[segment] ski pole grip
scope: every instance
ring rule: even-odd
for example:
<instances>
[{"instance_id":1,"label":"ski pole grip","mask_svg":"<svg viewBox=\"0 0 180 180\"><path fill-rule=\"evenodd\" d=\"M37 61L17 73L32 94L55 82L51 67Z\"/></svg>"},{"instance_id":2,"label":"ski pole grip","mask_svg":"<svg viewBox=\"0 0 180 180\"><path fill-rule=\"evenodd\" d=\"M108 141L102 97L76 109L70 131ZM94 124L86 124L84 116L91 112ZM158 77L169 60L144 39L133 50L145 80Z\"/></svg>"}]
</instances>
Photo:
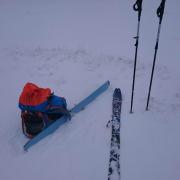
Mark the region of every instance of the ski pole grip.
<instances>
[{"instance_id":1,"label":"ski pole grip","mask_svg":"<svg viewBox=\"0 0 180 180\"><path fill-rule=\"evenodd\" d=\"M156 15L157 13L158 18L160 18L160 24L161 22L163 17L165 5L165 0L162 0L162 1L160 5L157 10Z\"/></svg>"},{"instance_id":2,"label":"ski pole grip","mask_svg":"<svg viewBox=\"0 0 180 180\"><path fill-rule=\"evenodd\" d=\"M133 6L134 11L138 11L139 9L138 4L137 6L137 1Z\"/></svg>"},{"instance_id":3,"label":"ski pole grip","mask_svg":"<svg viewBox=\"0 0 180 180\"><path fill-rule=\"evenodd\" d=\"M133 6L134 11L138 11L141 12L142 8L142 0L137 0Z\"/></svg>"},{"instance_id":4,"label":"ski pole grip","mask_svg":"<svg viewBox=\"0 0 180 180\"><path fill-rule=\"evenodd\" d=\"M134 11L138 11L138 19L140 22L142 8L142 0L137 0L135 4L133 5L133 9Z\"/></svg>"}]
</instances>

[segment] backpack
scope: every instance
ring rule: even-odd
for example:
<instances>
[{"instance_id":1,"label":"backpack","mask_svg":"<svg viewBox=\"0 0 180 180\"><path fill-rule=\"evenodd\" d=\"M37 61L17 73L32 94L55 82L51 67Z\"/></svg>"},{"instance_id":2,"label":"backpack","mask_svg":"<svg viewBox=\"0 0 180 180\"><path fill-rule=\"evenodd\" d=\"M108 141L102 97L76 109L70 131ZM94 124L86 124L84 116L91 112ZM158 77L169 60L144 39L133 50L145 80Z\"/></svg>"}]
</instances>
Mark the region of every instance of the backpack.
<instances>
[{"instance_id":1,"label":"backpack","mask_svg":"<svg viewBox=\"0 0 180 180\"><path fill-rule=\"evenodd\" d=\"M27 83L24 87L19 99L19 108L21 109L22 129L24 134L29 138L31 138L35 136L48 126L54 121L58 119L62 116L65 115L69 115L69 111L67 110L67 106L65 98L54 95L49 88L43 89L45 88L41 88L36 85L32 83Z\"/></svg>"}]
</instances>

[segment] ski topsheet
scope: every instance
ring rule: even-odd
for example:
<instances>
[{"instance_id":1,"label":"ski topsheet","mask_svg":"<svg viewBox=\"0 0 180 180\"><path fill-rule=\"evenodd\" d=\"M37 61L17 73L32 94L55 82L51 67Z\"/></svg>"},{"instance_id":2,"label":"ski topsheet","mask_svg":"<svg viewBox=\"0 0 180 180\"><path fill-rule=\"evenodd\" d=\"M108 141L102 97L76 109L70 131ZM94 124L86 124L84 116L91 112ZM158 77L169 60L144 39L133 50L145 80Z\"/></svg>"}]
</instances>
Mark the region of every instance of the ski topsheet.
<instances>
[{"instance_id":1,"label":"ski topsheet","mask_svg":"<svg viewBox=\"0 0 180 180\"><path fill-rule=\"evenodd\" d=\"M122 99L121 90L118 88L117 87L114 91L113 95L112 110L112 118L111 122L112 130L111 136L110 153L109 161L108 176L108 180L112 180L110 179L116 180L120 180L120 119L121 111Z\"/></svg>"},{"instance_id":2,"label":"ski topsheet","mask_svg":"<svg viewBox=\"0 0 180 180\"><path fill-rule=\"evenodd\" d=\"M37 143L44 138L55 131L58 127L62 125L69 120L67 116L64 116L57 120L41 132L33 138L27 142L24 146L24 150L26 151L33 145ZM91 103L94 99L100 95L105 91L106 91L110 84L110 82L108 81L103 84L97 89L88 96L83 100L72 108L70 111L72 117L77 113L84 109L85 107L86 106Z\"/></svg>"}]
</instances>

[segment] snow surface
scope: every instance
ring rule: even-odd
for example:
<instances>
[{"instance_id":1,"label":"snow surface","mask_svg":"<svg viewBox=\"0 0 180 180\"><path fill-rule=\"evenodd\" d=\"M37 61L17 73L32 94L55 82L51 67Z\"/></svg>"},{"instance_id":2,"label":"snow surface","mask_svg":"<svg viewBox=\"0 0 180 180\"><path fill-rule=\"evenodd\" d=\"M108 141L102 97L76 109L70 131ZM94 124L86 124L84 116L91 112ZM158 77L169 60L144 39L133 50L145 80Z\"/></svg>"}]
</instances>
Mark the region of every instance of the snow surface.
<instances>
[{"instance_id":1,"label":"snow surface","mask_svg":"<svg viewBox=\"0 0 180 180\"><path fill-rule=\"evenodd\" d=\"M134 55L134 49L137 21L137 14L132 10L132 6L135 1L117 0L67 0L30 0L0 0L0 90L1 94L0 109L1 114L0 127L0 179L5 180L23 179L32 180L60 180L102 180L107 179L107 173L110 143L110 136L111 130L106 128L106 123L111 117L112 94L115 87L120 87L123 95L123 103L121 123L121 149L120 153L121 175L121 180L180 180L180 143L179 139L180 135L180 88L179 71L180 63L179 59L180 29L180 24L178 20L180 1L176 0L167 1L163 20L150 104L150 111L146 112L145 108L153 57L155 41L157 32L158 20L155 13L160 1L152 0L143 2L143 6L137 69L137 75L135 87L134 108L134 113L129 115ZM111 86L106 92L79 114L70 122L61 127L54 133L30 149L28 153L23 152L23 145L27 142L27 138L23 136L21 128L20 110L18 108L18 99L23 86L27 82L33 82L43 87L49 87L58 95L66 97L69 109L81 100L106 80L110 80Z\"/></svg>"}]
</instances>

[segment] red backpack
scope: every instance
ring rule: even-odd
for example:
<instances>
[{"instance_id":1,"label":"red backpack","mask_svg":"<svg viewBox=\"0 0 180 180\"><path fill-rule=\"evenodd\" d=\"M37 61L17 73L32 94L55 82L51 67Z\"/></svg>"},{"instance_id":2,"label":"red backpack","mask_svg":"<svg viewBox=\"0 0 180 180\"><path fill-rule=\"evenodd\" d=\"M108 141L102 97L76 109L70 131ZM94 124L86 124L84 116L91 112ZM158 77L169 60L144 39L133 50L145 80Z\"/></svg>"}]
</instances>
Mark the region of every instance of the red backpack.
<instances>
[{"instance_id":1,"label":"red backpack","mask_svg":"<svg viewBox=\"0 0 180 180\"><path fill-rule=\"evenodd\" d=\"M29 138L31 138L35 136L48 126L54 121L58 119L63 115L70 115L69 111L65 108L67 107L66 101L64 98L56 96L52 94L50 89L48 88L41 88L36 85L32 83L27 83L24 87L19 99L19 108L21 109L22 127L23 133Z\"/></svg>"}]
</instances>

